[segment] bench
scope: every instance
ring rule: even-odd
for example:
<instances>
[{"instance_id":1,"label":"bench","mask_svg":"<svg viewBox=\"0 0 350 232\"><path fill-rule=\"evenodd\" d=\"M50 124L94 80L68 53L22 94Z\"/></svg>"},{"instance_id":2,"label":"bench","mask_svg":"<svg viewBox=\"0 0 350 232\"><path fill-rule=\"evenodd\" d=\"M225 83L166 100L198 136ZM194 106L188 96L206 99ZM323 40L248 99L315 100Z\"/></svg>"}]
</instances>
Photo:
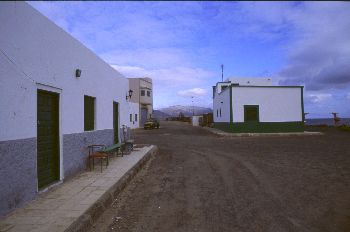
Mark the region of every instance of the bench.
<instances>
[{"instance_id":1,"label":"bench","mask_svg":"<svg viewBox=\"0 0 350 232\"><path fill-rule=\"evenodd\" d=\"M101 171L102 173L103 161L104 160L106 160L106 168L109 164L109 154L115 151L118 153L121 152L121 156L123 156L123 152L125 148L125 144L123 143L118 143L107 147L106 145L96 144L90 145L88 146L89 152L89 162L90 172L91 170L91 160L92 158L93 170L94 168L94 162L95 158L101 159L100 160L101 167Z\"/></svg>"}]
</instances>

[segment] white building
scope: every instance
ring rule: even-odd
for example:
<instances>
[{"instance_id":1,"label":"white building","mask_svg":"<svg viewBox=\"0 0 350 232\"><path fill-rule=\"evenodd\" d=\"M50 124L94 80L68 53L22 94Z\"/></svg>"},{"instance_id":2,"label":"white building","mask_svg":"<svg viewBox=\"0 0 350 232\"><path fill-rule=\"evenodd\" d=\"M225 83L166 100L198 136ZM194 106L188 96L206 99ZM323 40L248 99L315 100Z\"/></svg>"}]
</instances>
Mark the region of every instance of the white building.
<instances>
[{"instance_id":1,"label":"white building","mask_svg":"<svg viewBox=\"0 0 350 232\"><path fill-rule=\"evenodd\" d=\"M213 112L214 126L219 129L229 132L292 132L303 131L304 125L303 86L273 86L270 78L230 78L223 82L218 82L213 88Z\"/></svg>"},{"instance_id":2,"label":"white building","mask_svg":"<svg viewBox=\"0 0 350 232\"><path fill-rule=\"evenodd\" d=\"M152 79L148 77L142 78L129 78L129 84L130 88L133 92L130 102L133 104L133 113L130 113L130 121L134 127L132 128L139 127L143 127L143 126L147 119L151 118L153 113L153 90Z\"/></svg>"},{"instance_id":3,"label":"white building","mask_svg":"<svg viewBox=\"0 0 350 232\"><path fill-rule=\"evenodd\" d=\"M87 168L87 146L91 144L112 144L121 140L121 126L126 125L130 126L129 117L130 106L126 98L129 88L128 80L83 45L25 2L1 2L0 7L0 125L0 214L3 214L34 198L40 190L52 184L69 177Z\"/></svg>"}]
</instances>

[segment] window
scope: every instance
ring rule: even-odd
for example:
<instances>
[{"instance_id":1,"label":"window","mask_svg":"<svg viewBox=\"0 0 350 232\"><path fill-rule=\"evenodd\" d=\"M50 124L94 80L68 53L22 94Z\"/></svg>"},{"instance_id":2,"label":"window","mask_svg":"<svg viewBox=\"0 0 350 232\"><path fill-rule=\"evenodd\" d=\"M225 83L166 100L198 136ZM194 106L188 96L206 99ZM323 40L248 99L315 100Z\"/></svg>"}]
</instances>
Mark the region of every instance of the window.
<instances>
[{"instance_id":1,"label":"window","mask_svg":"<svg viewBox=\"0 0 350 232\"><path fill-rule=\"evenodd\" d=\"M220 109L220 118L221 116L221 107Z\"/></svg>"},{"instance_id":2,"label":"window","mask_svg":"<svg viewBox=\"0 0 350 232\"><path fill-rule=\"evenodd\" d=\"M84 131L90 131L94 130L95 120L95 99L94 97L86 96L85 94L84 99Z\"/></svg>"},{"instance_id":3,"label":"window","mask_svg":"<svg viewBox=\"0 0 350 232\"><path fill-rule=\"evenodd\" d=\"M147 91L147 96L150 97L150 91Z\"/></svg>"},{"instance_id":4,"label":"window","mask_svg":"<svg viewBox=\"0 0 350 232\"><path fill-rule=\"evenodd\" d=\"M259 122L259 106L257 105L244 105L244 121L247 122Z\"/></svg>"},{"instance_id":5,"label":"window","mask_svg":"<svg viewBox=\"0 0 350 232\"><path fill-rule=\"evenodd\" d=\"M218 109L216 112L217 118L218 116Z\"/></svg>"},{"instance_id":6,"label":"window","mask_svg":"<svg viewBox=\"0 0 350 232\"><path fill-rule=\"evenodd\" d=\"M141 90L141 96L145 96L145 90Z\"/></svg>"},{"instance_id":7,"label":"window","mask_svg":"<svg viewBox=\"0 0 350 232\"><path fill-rule=\"evenodd\" d=\"M130 114L130 122L132 122L132 114Z\"/></svg>"},{"instance_id":8,"label":"window","mask_svg":"<svg viewBox=\"0 0 350 232\"><path fill-rule=\"evenodd\" d=\"M137 123L137 114L135 114L135 120Z\"/></svg>"}]
</instances>

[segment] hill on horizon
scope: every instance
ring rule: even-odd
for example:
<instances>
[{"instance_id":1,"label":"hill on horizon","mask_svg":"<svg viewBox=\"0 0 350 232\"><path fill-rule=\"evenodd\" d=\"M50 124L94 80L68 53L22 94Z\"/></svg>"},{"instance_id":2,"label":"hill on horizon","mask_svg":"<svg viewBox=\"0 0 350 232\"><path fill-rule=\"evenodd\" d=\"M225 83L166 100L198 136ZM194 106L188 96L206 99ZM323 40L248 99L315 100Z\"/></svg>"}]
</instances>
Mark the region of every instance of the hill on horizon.
<instances>
[{"instance_id":1,"label":"hill on horizon","mask_svg":"<svg viewBox=\"0 0 350 232\"><path fill-rule=\"evenodd\" d=\"M212 113L212 109L210 108L195 106L188 106L174 105L176 106L171 106L163 108L161 108L157 110L154 111L158 111L164 113L162 114L168 115L173 117L177 117L180 113L181 112L186 116L188 117L194 115L200 115L208 113Z\"/></svg>"}]
</instances>

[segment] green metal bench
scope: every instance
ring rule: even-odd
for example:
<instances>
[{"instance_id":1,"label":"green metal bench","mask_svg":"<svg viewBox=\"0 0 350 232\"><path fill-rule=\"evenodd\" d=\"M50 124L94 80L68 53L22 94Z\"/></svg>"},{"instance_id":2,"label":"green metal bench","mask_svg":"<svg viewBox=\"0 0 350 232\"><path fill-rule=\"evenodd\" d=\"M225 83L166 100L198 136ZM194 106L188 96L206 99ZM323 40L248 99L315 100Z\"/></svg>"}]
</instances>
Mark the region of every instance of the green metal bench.
<instances>
[{"instance_id":1,"label":"green metal bench","mask_svg":"<svg viewBox=\"0 0 350 232\"><path fill-rule=\"evenodd\" d=\"M88 146L89 150L89 161L90 171L91 169L91 158L92 160L92 165L94 170L94 162L95 158L96 158L100 159L101 169L101 173L102 171L102 167L103 163L102 162L104 158L107 162L106 163L106 168L109 164L109 154L110 154L115 151L118 153L121 152L121 156L123 156L124 155L125 145L124 143L119 143L106 147L108 146L102 145L90 145ZM97 151L93 151L96 149L97 149Z\"/></svg>"},{"instance_id":2,"label":"green metal bench","mask_svg":"<svg viewBox=\"0 0 350 232\"><path fill-rule=\"evenodd\" d=\"M107 147L105 147L99 152L110 153L111 153L115 151L118 153L121 152L121 156L122 156L125 154L123 153L125 149L125 143L118 143Z\"/></svg>"}]
</instances>

